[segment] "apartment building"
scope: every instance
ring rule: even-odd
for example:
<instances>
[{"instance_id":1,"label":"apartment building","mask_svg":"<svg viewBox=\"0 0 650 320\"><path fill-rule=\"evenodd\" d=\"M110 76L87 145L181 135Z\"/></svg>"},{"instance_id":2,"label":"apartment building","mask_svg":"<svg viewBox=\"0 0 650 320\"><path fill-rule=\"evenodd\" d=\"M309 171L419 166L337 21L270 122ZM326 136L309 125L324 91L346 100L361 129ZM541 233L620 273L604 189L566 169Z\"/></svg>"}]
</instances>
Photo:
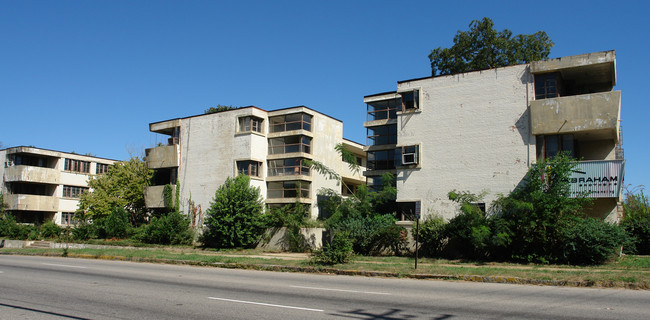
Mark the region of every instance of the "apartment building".
<instances>
[{"instance_id":1,"label":"apartment building","mask_svg":"<svg viewBox=\"0 0 650 320\"><path fill-rule=\"evenodd\" d=\"M616 59L614 51L605 51L480 71L399 81L396 91L364 96L367 107L367 120L364 124L367 130L367 170L364 174L370 187L381 186L381 174L391 171L396 177L398 213L406 220L417 210L423 215L438 214L449 220L456 212L456 204L448 200L447 193L453 189L485 194L481 207L489 210L490 203L500 194L507 194L521 183L531 163L564 151L580 160L571 178L572 197L587 192L594 200L593 206L587 209L588 215L618 222L623 211L620 206L624 172L624 163L620 136L620 91L613 91L616 81Z\"/></svg>"},{"instance_id":2,"label":"apartment building","mask_svg":"<svg viewBox=\"0 0 650 320\"><path fill-rule=\"evenodd\" d=\"M146 150L146 162L149 168L154 169L154 184L145 190L146 207L156 210L165 207L164 196L165 185L172 184L174 195L179 187L181 211L189 212L189 199L204 212L208 209L217 189L227 178L242 174L250 175L252 186L258 187L267 206L280 206L298 201L311 206L311 217L316 218L320 214L317 204L318 192L321 188L339 189L343 195L349 192L345 185L352 189L365 182L361 171L354 173L335 150L335 146L342 143L346 148L356 154L358 164L365 165L365 155L362 145L342 138L343 125L341 121L303 106L268 111L252 106L153 123L149 125L150 131L162 135L163 143ZM303 159L318 161L341 174L344 184L319 174L303 164Z\"/></svg>"},{"instance_id":3,"label":"apartment building","mask_svg":"<svg viewBox=\"0 0 650 320\"><path fill-rule=\"evenodd\" d=\"M0 150L0 157L3 161L0 171L0 175L3 179L0 188L4 196L4 201L7 206L6 210L13 214L18 222L39 224L50 221L54 222L60 225L69 225L73 223L72 218L78 206L80 194L89 190L88 181L90 177L106 172L116 160L95 157L31 147L20 146Z\"/></svg>"}]
</instances>

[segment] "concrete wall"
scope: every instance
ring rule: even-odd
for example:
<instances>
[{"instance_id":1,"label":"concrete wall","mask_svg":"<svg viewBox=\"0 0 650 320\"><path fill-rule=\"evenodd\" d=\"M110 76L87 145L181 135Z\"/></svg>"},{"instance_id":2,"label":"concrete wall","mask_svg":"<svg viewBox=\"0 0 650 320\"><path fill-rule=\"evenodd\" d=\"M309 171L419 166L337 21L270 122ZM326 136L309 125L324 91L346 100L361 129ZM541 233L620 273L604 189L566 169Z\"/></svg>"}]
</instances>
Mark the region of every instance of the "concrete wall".
<instances>
[{"instance_id":1,"label":"concrete wall","mask_svg":"<svg viewBox=\"0 0 650 320\"><path fill-rule=\"evenodd\" d=\"M397 173L398 202L422 200L422 215L439 214L448 220L456 214L456 204L448 200L447 193L453 189L475 193L487 192L484 202L489 205L499 193L506 194L519 184L527 172L529 164L535 160L535 143L531 133L528 106L529 100L534 96L532 79L525 65L508 67L404 82L398 84L398 92L416 89L420 90L421 107L419 111L398 115L398 146L420 145L420 163L417 168L398 168Z\"/></svg>"}]
</instances>

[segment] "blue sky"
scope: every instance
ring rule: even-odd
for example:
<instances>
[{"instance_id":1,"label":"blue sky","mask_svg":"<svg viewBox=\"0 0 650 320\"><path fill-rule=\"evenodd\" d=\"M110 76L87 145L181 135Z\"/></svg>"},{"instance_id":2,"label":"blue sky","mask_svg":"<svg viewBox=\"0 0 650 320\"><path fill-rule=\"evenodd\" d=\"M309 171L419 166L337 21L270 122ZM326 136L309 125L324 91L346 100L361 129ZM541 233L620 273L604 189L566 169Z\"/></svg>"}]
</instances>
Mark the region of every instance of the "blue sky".
<instances>
[{"instance_id":1,"label":"blue sky","mask_svg":"<svg viewBox=\"0 0 650 320\"><path fill-rule=\"evenodd\" d=\"M650 112L643 94L648 90L649 57L648 24L650 4L644 1L474 1L180 1L6 1L0 1L0 120L0 142L6 147L23 145L95 155L120 160L156 144L156 135L148 132L148 123L197 114L216 104L240 106L254 105L268 110L299 105L305 105L344 121L344 137L365 143L363 95L396 90L396 81L431 75L427 54L435 47L449 47L457 30L467 30L471 20L491 17L497 30L508 28L516 34L546 31L555 44L550 57L556 57L616 49L618 81L615 90L622 90L622 117L626 163L626 183L633 186L650 184L648 143Z\"/></svg>"}]
</instances>

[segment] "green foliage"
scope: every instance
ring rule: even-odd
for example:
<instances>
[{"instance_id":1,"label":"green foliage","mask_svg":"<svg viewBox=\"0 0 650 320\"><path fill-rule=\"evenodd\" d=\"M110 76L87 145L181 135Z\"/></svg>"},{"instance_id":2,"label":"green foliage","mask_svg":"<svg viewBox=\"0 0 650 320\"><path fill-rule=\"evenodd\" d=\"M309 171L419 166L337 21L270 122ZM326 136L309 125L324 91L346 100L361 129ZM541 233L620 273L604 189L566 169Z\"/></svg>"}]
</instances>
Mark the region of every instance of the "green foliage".
<instances>
[{"instance_id":1,"label":"green foliage","mask_svg":"<svg viewBox=\"0 0 650 320\"><path fill-rule=\"evenodd\" d=\"M469 25L470 31L458 31L453 39L454 45L450 48L439 47L431 51L429 55L433 75L442 75L494 68L547 59L554 44L545 32L541 31L529 35L521 34L513 36L512 31L505 29L499 32L494 29L494 22L489 18L485 17L481 20L473 20Z\"/></svg>"},{"instance_id":2,"label":"green foliage","mask_svg":"<svg viewBox=\"0 0 650 320\"><path fill-rule=\"evenodd\" d=\"M147 243L169 245L167 244L178 245L191 245L193 238L193 233L190 227L190 222L188 218L177 211L172 211L161 217L153 217L148 225L142 226L138 238L143 242Z\"/></svg>"},{"instance_id":3,"label":"green foliage","mask_svg":"<svg viewBox=\"0 0 650 320\"><path fill-rule=\"evenodd\" d=\"M482 211L473 203L479 201L482 197L466 192L459 192L454 190L448 193L450 200L460 203L460 213L449 221L443 231L443 237L447 239L447 249L449 253L455 257L459 257L471 259L483 259L488 255L487 251L491 234L486 214Z\"/></svg>"},{"instance_id":4,"label":"green foliage","mask_svg":"<svg viewBox=\"0 0 650 320\"><path fill-rule=\"evenodd\" d=\"M89 181L89 187L94 191L91 193L83 193L80 198L79 207L75 214L79 220L90 219L95 220L99 218L108 216L115 208L123 208L128 214L128 219L132 225L136 226L146 221L147 213L144 198L144 188L149 185L152 175L152 170L148 169L145 162L137 157L125 161L116 163L109 167L108 172L91 178Z\"/></svg>"},{"instance_id":5,"label":"green foliage","mask_svg":"<svg viewBox=\"0 0 650 320\"><path fill-rule=\"evenodd\" d=\"M174 199L172 195L173 191L172 189L173 189L171 184L168 184L163 187L164 204L166 209L170 210L174 209Z\"/></svg>"},{"instance_id":6,"label":"green foliage","mask_svg":"<svg viewBox=\"0 0 650 320\"><path fill-rule=\"evenodd\" d=\"M228 178L223 185L219 187L207 212L202 240L205 246L218 248L251 247L257 243L264 230L264 219L262 215L263 206L258 188L250 186L250 178L245 175L239 175L234 179Z\"/></svg>"},{"instance_id":7,"label":"green foliage","mask_svg":"<svg viewBox=\"0 0 650 320\"><path fill-rule=\"evenodd\" d=\"M50 221L45 223L40 227L40 234L42 238L47 239L53 239L58 238L61 234L62 230L63 229L53 222Z\"/></svg>"},{"instance_id":8,"label":"green foliage","mask_svg":"<svg viewBox=\"0 0 650 320\"><path fill-rule=\"evenodd\" d=\"M446 223L442 217L435 215L430 215L419 225L418 240L420 247L419 251L421 252L423 256L431 257L435 257L440 255L446 243L446 239L444 233Z\"/></svg>"},{"instance_id":9,"label":"green foliage","mask_svg":"<svg viewBox=\"0 0 650 320\"><path fill-rule=\"evenodd\" d=\"M227 106L218 104L216 107L210 107L204 111L204 114L208 114L220 112L224 111L231 110L239 108L240 107Z\"/></svg>"},{"instance_id":10,"label":"green foliage","mask_svg":"<svg viewBox=\"0 0 650 320\"><path fill-rule=\"evenodd\" d=\"M18 224L12 214L5 213L3 217L0 218L0 236L5 237L10 239L23 240L35 240L39 238L40 233L38 227L33 225L23 224Z\"/></svg>"},{"instance_id":11,"label":"green foliage","mask_svg":"<svg viewBox=\"0 0 650 320\"><path fill-rule=\"evenodd\" d=\"M358 254L365 255L374 255L385 254L388 250L397 255L401 254L406 246L406 230L402 227L395 224L396 220L393 215L387 214L385 215L365 216L343 219L332 225L330 231L337 233L346 232L352 241L353 245L353 251Z\"/></svg>"},{"instance_id":12,"label":"green foliage","mask_svg":"<svg viewBox=\"0 0 650 320\"><path fill-rule=\"evenodd\" d=\"M121 238L126 238L131 227L128 214L123 208L114 208L112 212L107 216L98 218L93 221L93 237L102 239Z\"/></svg>"},{"instance_id":13,"label":"green foliage","mask_svg":"<svg viewBox=\"0 0 650 320\"><path fill-rule=\"evenodd\" d=\"M79 220L79 222L72 229L72 238L76 240L80 240L84 241L89 239L95 234L94 229L92 224L88 223L88 221L86 220Z\"/></svg>"},{"instance_id":14,"label":"green foliage","mask_svg":"<svg viewBox=\"0 0 650 320\"><path fill-rule=\"evenodd\" d=\"M353 241L347 232L334 232L331 242L325 243L321 249L314 251L312 257L312 261L317 264L328 265L340 264L349 262L353 256Z\"/></svg>"},{"instance_id":15,"label":"green foliage","mask_svg":"<svg viewBox=\"0 0 650 320\"><path fill-rule=\"evenodd\" d=\"M506 197L499 198L494 204L494 208L498 214L492 219L503 219L494 223L500 225L501 231L508 234L508 255L500 258L507 259L513 259L518 261L546 263L561 260L562 254L558 250L562 244L561 231L558 227L567 219L572 219L582 215L582 208L591 203L591 199L582 197L570 198L570 183L568 178L575 165L575 161L564 154L538 162L530 167L523 186L514 190Z\"/></svg>"},{"instance_id":16,"label":"green foliage","mask_svg":"<svg viewBox=\"0 0 650 320\"><path fill-rule=\"evenodd\" d=\"M558 227L561 231L562 256L557 259L560 262L578 265L592 265L603 264L617 255L621 247L626 240L626 235L624 229L620 226L615 224L611 224L599 219L591 218L582 218L578 217L574 219L567 219Z\"/></svg>"},{"instance_id":17,"label":"green foliage","mask_svg":"<svg viewBox=\"0 0 650 320\"><path fill-rule=\"evenodd\" d=\"M626 194L626 198L624 202L625 215L620 225L623 227L630 239L630 244L624 248L626 253L648 255L650 254L650 202L648 198L644 193L642 188L636 188L640 191L631 190L627 190Z\"/></svg>"},{"instance_id":18,"label":"green foliage","mask_svg":"<svg viewBox=\"0 0 650 320\"><path fill-rule=\"evenodd\" d=\"M263 216L265 220L264 224L269 228L277 230L282 227L286 228L285 236L282 240L286 245L287 249L292 252L304 252L309 249L307 241L301 232L301 228L305 225L309 214L309 206L298 202L291 205L285 205L279 208L268 208L268 214Z\"/></svg>"}]
</instances>

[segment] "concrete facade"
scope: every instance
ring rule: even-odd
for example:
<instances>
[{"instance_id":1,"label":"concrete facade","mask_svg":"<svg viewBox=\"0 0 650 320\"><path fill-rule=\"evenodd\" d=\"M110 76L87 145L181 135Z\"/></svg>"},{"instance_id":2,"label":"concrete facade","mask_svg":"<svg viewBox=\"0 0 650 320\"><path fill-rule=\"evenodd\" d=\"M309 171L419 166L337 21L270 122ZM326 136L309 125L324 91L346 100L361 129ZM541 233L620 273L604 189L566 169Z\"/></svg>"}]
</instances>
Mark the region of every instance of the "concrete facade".
<instances>
[{"instance_id":1,"label":"concrete facade","mask_svg":"<svg viewBox=\"0 0 650 320\"><path fill-rule=\"evenodd\" d=\"M0 150L0 158L3 162L0 168L0 175L3 179L0 188L7 206L6 210L13 214L19 222L38 224L51 221L61 225L70 225L72 214L77 210L80 192L89 191L88 184L89 177L100 174L117 161L108 159L49 150L32 147L19 146Z\"/></svg>"},{"instance_id":2,"label":"concrete facade","mask_svg":"<svg viewBox=\"0 0 650 320\"><path fill-rule=\"evenodd\" d=\"M457 204L448 200L448 192L454 189L484 195L483 200L489 211L490 203L501 194L507 194L523 181L530 165L538 160L561 151L568 151L581 160L591 160L588 168L606 167L611 164L622 169L622 155L617 154L620 131L620 91L611 91L616 81L614 51L608 51L486 70L403 81L398 82L396 91L367 96L363 99L368 107L368 118L364 125L368 131L368 170L364 173L370 186L380 184L378 177L385 172L392 172L396 177L398 211L403 219L408 219L415 210L415 203L419 201L422 217L433 213L450 220L457 212ZM621 198L620 189L615 196L595 196L594 206L587 209L588 214L616 222L620 217L619 205ZM622 183L622 170L620 176L616 176L618 189Z\"/></svg>"},{"instance_id":3,"label":"concrete facade","mask_svg":"<svg viewBox=\"0 0 650 320\"><path fill-rule=\"evenodd\" d=\"M342 139L342 122L304 106L268 111L252 106L208 114L154 123L150 124L150 131L165 135L168 144L146 150L148 167L155 170L156 182L154 186L147 188L145 199L149 208L164 208L162 192L164 184L178 184L181 211L190 212L189 200L204 213L208 209L217 189L229 178L244 172L250 176L252 185L259 188L265 203L270 206L278 206L295 203L297 198L301 203L310 205L312 218L318 218L317 193L322 188L344 191L339 183L300 165L303 159L318 161L340 173L345 181L352 186L365 183L361 173L351 173L335 149L336 145L342 143L365 161L362 145Z\"/></svg>"}]
</instances>

